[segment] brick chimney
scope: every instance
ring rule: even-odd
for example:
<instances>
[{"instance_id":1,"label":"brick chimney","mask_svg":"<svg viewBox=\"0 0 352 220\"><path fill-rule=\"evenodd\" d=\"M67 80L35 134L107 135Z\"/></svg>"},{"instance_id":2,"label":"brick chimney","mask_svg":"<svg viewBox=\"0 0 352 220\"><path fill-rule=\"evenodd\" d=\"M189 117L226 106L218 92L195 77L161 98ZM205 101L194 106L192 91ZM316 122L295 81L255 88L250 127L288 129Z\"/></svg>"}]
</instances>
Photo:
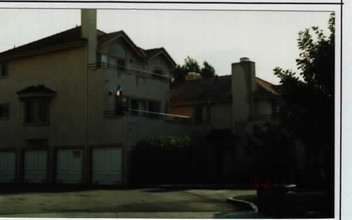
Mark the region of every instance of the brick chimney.
<instances>
[{"instance_id":1,"label":"brick chimney","mask_svg":"<svg viewBox=\"0 0 352 220\"><path fill-rule=\"evenodd\" d=\"M81 37L87 39L88 45L88 64L95 63L96 63L96 59L97 41L97 13L96 9L82 9L81 12Z\"/></svg>"},{"instance_id":2,"label":"brick chimney","mask_svg":"<svg viewBox=\"0 0 352 220\"><path fill-rule=\"evenodd\" d=\"M250 120L253 114L254 108L253 97L253 93L256 89L256 80L255 67L255 63L251 61L246 57L240 58L240 62L232 64L232 105L233 123L234 125L243 122Z\"/></svg>"}]
</instances>

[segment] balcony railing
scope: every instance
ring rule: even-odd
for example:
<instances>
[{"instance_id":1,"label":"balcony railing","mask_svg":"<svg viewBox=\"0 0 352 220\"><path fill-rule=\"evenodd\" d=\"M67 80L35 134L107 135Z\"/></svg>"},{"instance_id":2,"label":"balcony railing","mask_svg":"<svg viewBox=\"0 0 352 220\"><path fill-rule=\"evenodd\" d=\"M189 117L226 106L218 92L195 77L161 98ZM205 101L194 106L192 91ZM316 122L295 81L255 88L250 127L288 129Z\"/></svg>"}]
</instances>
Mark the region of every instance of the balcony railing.
<instances>
[{"instance_id":1,"label":"balcony railing","mask_svg":"<svg viewBox=\"0 0 352 220\"><path fill-rule=\"evenodd\" d=\"M171 114L156 112L147 111L135 109L129 109L123 112L117 112L113 110L110 110L104 111L104 116L109 118L121 116L132 116L148 118L155 119L159 119L172 122L189 123L191 122L191 117L187 116Z\"/></svg>"},{"instance_id":2,"label":"balcony railing","mask_svg":"<svg viewBox=\"0 0 352 220\"><path fill-rule=\"evenodd\" d=\"M254 114L256 115L252 116L252 119L255 120L271 120L276 118L271 114Z\"/></svg>"},{"instance_id":3,"label":"balcony railing","mask_svg":"<svg viewBox=\"0 0 352 220\"><path fill-rule=\"evenodd\" d=\"M114 64L104 63L105 62L101 62L97 63L93 63L89 64L89 68L93 69L97 68L108 69L113 69L121 71L123 71L139 75L147 76L157 78L157 79L168 80L168 81L172 79L170 76L162 74L158 74L153 72L148 71L132 67Z\"/></svg>"}]
</instances>

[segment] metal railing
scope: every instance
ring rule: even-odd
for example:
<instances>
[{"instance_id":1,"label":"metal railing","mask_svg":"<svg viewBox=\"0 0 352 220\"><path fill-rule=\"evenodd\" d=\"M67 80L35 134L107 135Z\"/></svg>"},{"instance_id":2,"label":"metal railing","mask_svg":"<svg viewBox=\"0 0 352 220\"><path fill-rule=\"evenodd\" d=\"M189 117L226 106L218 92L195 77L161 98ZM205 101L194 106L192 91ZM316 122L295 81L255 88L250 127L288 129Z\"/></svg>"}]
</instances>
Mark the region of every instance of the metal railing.
<instances>
[{"instance_id":1,"label":"metal railing","mask_svg":"<svg viewBox=\"0 0 352 220\"><path fill-rule=\"evenodd\" d=\"M252 116L252 119L255 120L268 120L275 119L275 117L271 114L256 114Z\"/></svg>"},{"instance_id":2,"label":"metal railing","mask_svg":"<svg viewBox=\"0 0 352 220\"><path fill-rule=\"evenodd\" d=\"M89 68L94 69L94 68L98 68L105 69L103 68L109 69L113 69L121 71L123 71L140 75L149 76L160 79L165 80L170 80L172 79L170 76L162 74L159 74L152 72L136 68L122 65L112 64L107 63L103 62L98 62L100 63L93 63L89 64Z\"/></svg>"},{"instance_id":3,"label":"metal railing","mask_svg":"<svg viewBox=\"0 0 352 220\"><path fill-rule=\"evenodd\" d=\"M104 111L104 116L107 117L129 116L133 116L140 117L155 119L159 119L172 122L189 123L191 122L191 117L187 116L179 115L164 113L147 111L143 110L133 109L128 109L125 111L117 112L113 110L108 110Z\"/></svg>"}]
</instances>

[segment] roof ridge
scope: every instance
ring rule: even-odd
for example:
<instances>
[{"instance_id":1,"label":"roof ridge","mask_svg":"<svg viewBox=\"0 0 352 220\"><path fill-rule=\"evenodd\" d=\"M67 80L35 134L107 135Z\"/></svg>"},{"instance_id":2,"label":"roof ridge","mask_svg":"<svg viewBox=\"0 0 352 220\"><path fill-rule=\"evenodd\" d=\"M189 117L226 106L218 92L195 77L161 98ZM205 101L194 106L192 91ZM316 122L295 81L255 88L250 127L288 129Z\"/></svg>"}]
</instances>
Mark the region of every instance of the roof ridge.
<instances>
[{"instance_id":1,"label":"roof ridge","mask_svg":"<svg viewBox=\"0 0 352 220\"><path fill-rule=\"evenodd\" d=\"M41 41L43 41L47 40L56 36L59 36L61 34L65 34L71 31L73 31L77 29L80 29L81 27L82 26L77 26L73 28L72 28L59 32L55 34L50 35L46 37L38 39L39 40L32 41L28 43L21 45L17 47L15 47L11 49L1 52L0 53L1 54L17 50L29 45L37 43Z\"/></svg>"}]
</instances>

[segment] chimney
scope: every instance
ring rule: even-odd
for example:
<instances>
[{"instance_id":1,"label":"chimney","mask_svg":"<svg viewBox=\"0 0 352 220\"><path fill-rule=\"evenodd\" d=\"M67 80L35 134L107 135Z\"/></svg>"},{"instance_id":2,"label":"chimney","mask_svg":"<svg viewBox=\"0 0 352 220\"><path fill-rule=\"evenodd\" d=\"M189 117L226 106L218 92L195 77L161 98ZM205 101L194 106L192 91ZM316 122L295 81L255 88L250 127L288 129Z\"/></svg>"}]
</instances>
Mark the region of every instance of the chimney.
<instances>
[{"instance_id":1,"label":"chimney","mask_svg":"<svg viewBox=\"0 0 352 220\"><path fill-rule=\"evenodd\" d=\"M233 124L240 122L244 122L250 120L253 114L254 108L253 97L253 93L256 89L255 63L251 61L248 57L240 58L240 62L232 64L232 104Z\"/></svg>"},{"instance_id":2,"label":"chimney","mask_svg":"<svg viewBox=\"0 0 352 220\"><path fill-rule=\"evenodd\" d=\"M88 64L95 63L96 63L96 59L97 41L97 13L96 9L82 9L81 12L81 37L86 39L88 43Z\"/></svg>"}]
</instances>

